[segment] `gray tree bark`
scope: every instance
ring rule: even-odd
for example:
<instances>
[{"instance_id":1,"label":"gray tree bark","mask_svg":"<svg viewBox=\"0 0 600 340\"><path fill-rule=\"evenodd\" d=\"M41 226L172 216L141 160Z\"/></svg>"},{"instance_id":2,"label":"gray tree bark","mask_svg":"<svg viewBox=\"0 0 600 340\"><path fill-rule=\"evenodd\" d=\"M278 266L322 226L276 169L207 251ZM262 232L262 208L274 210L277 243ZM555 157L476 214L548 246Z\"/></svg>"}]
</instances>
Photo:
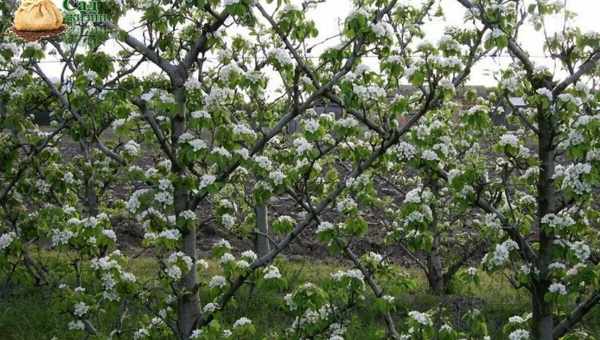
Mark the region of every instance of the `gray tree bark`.
<instances>
[{"instance_id":1,"label":"gray tree bark","mask_svg":"<svg viewBox=\"0 0 600 340\"><path fill-rule=\"evenodd\" d=\"M430 289L434 294L444 294L447 289L447 284L444 279L444 274L441 256L440 251L440 235L434 235L431 252L427 256L427 266L428 268L427 277Z\"/></svg>"},{"instance_id":2,"label":"gray tree bark","mask_svg":"<svg viewBox=\"0 0 600 340\"><path fill-rule=\"evenodd\" d=\"M270 243L268 235L269 235L268 209L266 203L259 205L255 206L256 229L258 232L255 239L255 250L259 258L267 255L270 251Z\"/></svg>"},{"instance_id":3,"label":"gray tree bark","mask_svg":"<svg viewBox=\"0 0 600 340\"><path fill-rule=\"evenodd\" d=\"M197 226L193 225L182 231L183 240L182 249L183 253L188 256L193 260L191 270L184 275L179 283L180 292L177 298L178 306L177 312L178 316L178 328L180 339L188 339L200 315L199 299L197 293L196 239L197 235ZM177 113L172 119L171 123L172 133L172 143L174 150L180 136L186 131L185 109L185 101L186 103L185 90L183 87L178 87L173 91L177 105ZM174 182L174 205L176 215L179 223L181 212L188 209L190 205L190 194L189 190L182 181L178 180ZM186 176L185 169L173 161L171 170L179 180Z\"/></svg>"},{"instance_id":4,"label":"gray tree bark","mask_svg":"<svg viewBox=\"0 0 600 340\"><path fill-rule=\"evenodd\" d=\"M98 206L98 199L96 190L95 185L95 181L94 170L91 166L91 172L89 176L85 176L84 180L85 202L87 212L89 216L97 216L99 211ZM92 164L92 160L90 156L90 143L86 140L82 140L80 146L83 154L85 158L86 162Z\"/></svg>"},{"instance_id":5,"label":"gray tree bark","mask_svg":"<svg viewBox=\"0 0 600 340\"><path fill-rule=\"evenodd\" d=\"M433 206L432 209L432 214L431 231L433 235L432 246L431 250L427 255L427 275L430 291L436 294L444 294L447 289L447 282L445 282L444 271L441 255L441 235L438 229L438 222L439 218L438 216L437 207ZM437 184L434 179L429 179L428 184L437 199L439 196L439 189Z\"/></svg>"},{"instance_id":6,"label":"gray tree bark","mask_svg":"<svg viewBox=\"0 0 600 340\"><path fill-rule=\"evenodd\" d=\"M536 224L539 234L539 253L537 266L540 273L533 281L531 294L533 310L533 338L543 340L553 340L554 319L552 312L552 302L544 299L551 281L549 276L548 267L552 260L552 249L555 236L541 227L541 220L547 214L552 212L555 205L556 195L553 179L555 168L555 149L554 142L555 130L552 113L540 106L537 111L538 115L537 119L539 132L538 137L538 158L541 162L539 179L537 186L537 209Z\"/></svg>"}]
</instances>

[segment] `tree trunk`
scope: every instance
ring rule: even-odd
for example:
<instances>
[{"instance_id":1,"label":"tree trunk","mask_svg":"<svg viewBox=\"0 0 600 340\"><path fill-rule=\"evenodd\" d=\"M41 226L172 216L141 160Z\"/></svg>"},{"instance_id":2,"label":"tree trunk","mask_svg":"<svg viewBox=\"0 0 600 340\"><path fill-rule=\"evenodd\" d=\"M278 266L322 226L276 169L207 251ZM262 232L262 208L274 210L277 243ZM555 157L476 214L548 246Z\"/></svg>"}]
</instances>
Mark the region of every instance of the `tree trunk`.
<instances>
[{"instance_id":1,"label":"tree trunk","mask_svg":"<svg viewBox=\"0 0 600 340\"><path fill-rule=\"evenodd\" d=\"M537 209L536 224L539 234L539 254L537 266L539 271L538 277L533 282L532 289L533 320L532 331L534 339L545 340L553 340L552 334L554 326L554 322L552 312L552 302L544 299L545 294L547 293L550 282L548 267L552 260L552 248L555 237L553 233L542 227L541 221L544 216L553 211L556 193L554 187L553 179L555 168L555 147L553 142L554 136L554 126L552 117L552 113L538 106L538 124L539 130L538 153L538 158L541 162L539 179L537 185Z\"/></svg>"},{"instance_id":2,"label":"tree trunk","mask_svg":"<svg viewBox=\"0 0 600 340\"><path fill-rule=\"evenodd\" d=\"M266 203L261 205L257 205L254 210L255 210L256 224L256 229L258 232L255 239L255 250L259 258L267 255L270 251L270 242L268 237L269 233L268 215L268 211Z\"/></svg>"},{"instance_id":3,"label":"tree trunk","mask_svg":"<svg viewBox=\"0 0 600 340\"><path fill-rule=\"evenodd\" d=\"M90 150L90 144L85 140L80 142L80 146L85 159L90 165L90 173L88 177L84 172L85 179L84 177L85 207L87 211L89 217L93 217L97 216L99 212L98 205L98 200L97 193L95 187L95 182L94 169L92 165L93 160L91 159Z\"/></svg>"},{"instance_id":4,"label":"tree trunk","mask_svg":"<svg viewBox=\"0 0 600 340\"><path fill-rule=\"evenodd\" d=\"M98 205L98 199L96 190L94 186L94 177L93 173L90 177L85 179L85 186L86 204L86 208L89 216L97 216L99 212Z\"/></svg>"},{"instance_id":5,"label":"tree trunk","mask_svg":"<svg viewBox=\"0 0 600 340\"><path fill-rule=\"evenodd\" d=\"M433 237L431 250L427 256L427 266L428 270L427 275L430 291L437 295L441 295L445 293L448 287L444 279L443 265L440 251L441 245L441 236L438 227L438 214L437 207L432 207L432 215L431 230ZM439 189L437 184L434 179L429 178L428 184L437 199L439 197Z\"/></svg>"},{"instance_id":6,"label":"tree trunk","mask_svg":"<svg viewBox=\"0 0 600 340\"><path fill-rule=\"evenodd\" d=\"M196 247L197 225L193 225L182 231L183 240L182 249L183 253L188 256L193 260L191 270L184 275L179 283L178 308L177 310L178 318L177 322L180 339L188 339L200 315L199 299L197 293ZM174 207L178 222L180 226L181 212L188 209L190 205L189 190L181 180L186 176L185 169L181 167L175 162L173 162L171 171L175 174L177 179L174 183ZM186 99L183 87L177 87L173 92L177 105L177 112L171 121L172 127L172 143L174 150L180 136L186 131L185 110L185 105Z\"/></svg>"},{"instance_id":7,"label":"tree trunk","mask_svg":"<svg viewBox=\"0 0 600 340\"><path fill-rule=\"evenodd\" d=\"M435 235L433 240L432 247L430 254L428 254L427 259L428 272L427 275L429 286L430 291L436 295L440 295L444 294L447 290L447 285L444 279L444 275L443 270L442 261L440 253L440 239L439 235Z\"/></svg>"},{"instance_id":8,"label":"tree trunk","mask_svg":"<svg viewBox=\"0 0 600 340\"><path fill-rule=\"evenodd\" d=\"M533 339L546 340L553 340L553 332L554 322L550 303L544 301L544 296L547 291L547 286L541 285L536 287L532 295L533 313Z\"/></svg>"},{"instance_id":9,"label":"tree trunk","mask_svg":"<svg viewBox=\"0 0 600 340\"><path fill-rule=\"evenodd\" d=\"M0 99L0 118L4 118L7 114L6 107L6 102L5 104L4 100Z\"/></svg>"}]
</instances>

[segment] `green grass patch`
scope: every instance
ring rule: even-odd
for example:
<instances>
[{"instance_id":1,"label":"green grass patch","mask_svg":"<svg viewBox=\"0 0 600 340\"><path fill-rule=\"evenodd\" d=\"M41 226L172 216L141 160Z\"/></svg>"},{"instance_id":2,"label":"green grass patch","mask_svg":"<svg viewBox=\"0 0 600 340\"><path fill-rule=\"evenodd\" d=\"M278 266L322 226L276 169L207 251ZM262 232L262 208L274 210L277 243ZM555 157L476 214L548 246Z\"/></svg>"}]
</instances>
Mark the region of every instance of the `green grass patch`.
<instances>
[{"instance_id":1,"label":"green grass patch","mask_svg":"<svg viewBox=\"0 0 600 340\"><path fill-rule=\"evenodd\" d=\"M468 285L457 287L452 295L438 296L427 293L427 281L418 270L396 268L406 273L406 278L412 280L413 285L407 285L401 280L383 280L382 284L388 293L396 297L397 306L394 316L398 321L398 327L403 327L402 320L410 310L428 310L432 308L443 308L449 321L460 327L462 315L473 308L479 308L486 317L494 339L501 339L500 329L510 316L529 310L529 299L526 291L513 289L502 275L498 274L491 275L480 273L481 282L478 286ZM331 273L340 269L340 265L312 260L304 261L278 261L277 265L286 279L286 286L280 289L263 290L255 287L251 284L244 286L227 308L224 323L232 323L243 315L252 319L257 331L256 339L269 338L275 333L280 333L290 325L292 320L283 303L283 296L299 285L309 281L319 285L329 280ZM51 288L35 288L26 280L14 281L11 286L3 291L0 297L0 340L59 339L79 339L66 330L66 325L72 318L59 307L55 290ZM381 339L381 331L385 327L372 299L372 294L367 294L367 299L359 303L353 311L346 339ZM128 269L136 274L140 280L151 280L156 272L156 261L146 256L131 260ZM600 311L595 310L586 320L584 326L593 334L600 334L599 318ZM106 320L93 320L97 324L108 327L115 320L110 318L117 311L105 311ZM199 272L200 277L209 277L217 273L217 265L211 262L208 272ZM58 262L64 259L64 255L51 254L46 258ZM206 302L207 291L201 290L200 297ZM131 313L135 313L135 305Z\"/></svg>"}]
</instances>

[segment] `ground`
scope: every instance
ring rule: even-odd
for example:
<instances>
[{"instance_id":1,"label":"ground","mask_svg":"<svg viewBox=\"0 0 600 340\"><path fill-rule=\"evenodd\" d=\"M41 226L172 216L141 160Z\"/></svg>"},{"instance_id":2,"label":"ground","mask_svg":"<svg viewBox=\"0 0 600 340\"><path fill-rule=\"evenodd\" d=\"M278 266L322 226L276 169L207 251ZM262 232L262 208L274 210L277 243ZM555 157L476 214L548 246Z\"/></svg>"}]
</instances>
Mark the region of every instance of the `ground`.
<instances>
[{"instance_id":1,"label":"ground","mask_svg":"<svg viewBox=\"0 0 600 340\"><path fill-rule=\"evenodd\" d=\"M395 268L409 273L415 278L413 287L402 287L396 282L383 282L388 292L397 297L396 318L400 320L411 310L427 310L434 307L443 307L451 317L453 323L460 327L462 322L461 315L473 308L479 308L488 318L488 326L493 339L501 339L501 327L509 317L529 309L526 292L513 289L500 273L492 276L482 273L480 286L469 285L456 287L452 295L439 297L427 293L426 281L419 272L411 269ZM54 335L59 339L80 339L66 331L66 324L71 318L59 308L56 302L56 290L34 288L29 285L13 285L0 290L0 339L7 340L51 339ZM265 337L269 339L269 334L282 330L291 325L291 318L281 303L283 296L300 283L308 281L319 283L327 279L331 272L339 270L340 263L317 262L313 260L285 261L278 262L281 271L288 280L285 288L266 291L262 289L242 289L235 303L230 305L226 319L231 322L242 316L248 316L252 318L257 330L257 339ZM385 329L371 302L372 295L367 294L367 299L359 304L348 329L347 339L378 339L377 330ZM150 277L154 267L149 258L137 258L129 264L138 277ZM583 326L593 333L600 334L600 310L588 316ZM210 271L217 267L211 263ZM202 277L212 273L199 273ZM397 326L403 327L400 321Z\"/></svg>"}]
</instances>

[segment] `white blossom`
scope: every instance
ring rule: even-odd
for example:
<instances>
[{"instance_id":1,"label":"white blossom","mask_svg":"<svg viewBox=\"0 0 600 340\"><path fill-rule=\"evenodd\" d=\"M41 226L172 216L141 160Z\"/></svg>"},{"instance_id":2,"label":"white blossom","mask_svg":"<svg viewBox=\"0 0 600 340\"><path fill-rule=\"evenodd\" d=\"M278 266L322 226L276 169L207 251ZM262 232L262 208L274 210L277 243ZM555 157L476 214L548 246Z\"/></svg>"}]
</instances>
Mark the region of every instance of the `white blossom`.
<instances>
[{"instance_id":1,"label":"white blossom","mask_svg":"<svg viewBox=\"0 0 600 340\"><path fill-rule=\"evenodd\" d=\"M122 126L126 123L126 119L115 119L111 125L113 129L117 129Z\"/></svg>"},{"instance_id":2,"label":"white blossom","mask_svg":"<svg viewBox=\"0 0 600 340\"><path fill-rule=\"evenodd\" d=\"M400 142L400 143L394 146L391 150L400 160L408 160L413 159L416 153L416 149L413 145L406 142Z\"/></svg>"},{"instance_id":3,"label":"white blossom","mask_svg":"<svg viewBox=\"0 0 600 340\"><path fill-rule=\"evenodd\" d=\"M569 245L570 249L574 252L579 261L584 262L589 258L591 254L591 250L589 246L583 242L581 241L576 241L578 242L574 242Z\"/></svg>"},{"instance_id":4,"label":"white blossom","mask_svg":"<svg viewBox=\"0 0 600 340\"><path fill-rule=\"evenodd\" d=\"M116 242L117 238L116 234L113 230L109 229L103 229L102 232L102 234L114 242Z\"/></svg>"},{"instance_id":5,"label":"white blossom","mask_svg":"<svg viewBox=\"0 0 600 340\"><path fill-rule=\"evenodd\" d=\"M509 334L509 340L527 340L530 338L529 333L528 331L521 329L517 329Z\"/></svg>"},{"instance_id":6,"label":"white blossom","mask_svg":"<svg viewBox=\"0 0 600 340\"><path fill-rule=\"evenodd\" d=\"M194 111L192 112L191 113L191 117L195 119L211 119L211 115L206 111Z\"/></svg>"},{"instance_id":7,"label":"white blossom","mask_svg":"<svg viewBox=\"0 0 600 340\"><path fill-rule=\"evenodd\" d=\"M67 326L68 329L71 330L84 330L85 328L85 324L80 320L73 320L75 321L70 321Z\"/></svg>"},{"instance_id":8,"label":"white blossom","mask_svg":"<svg viewBox=\"0 0 600 340\"><path fill-rule=\"evenodd\" d=\"M227 249L232 249L232 247L230 243L226 240L225 239L221 239L221 240L214 244L213 247L223 247Z\"/></svg>"},{"instance_id":9,"label":"white blossom","mask_svg":"<svg viewBox=\"0 0 600 340\"><path fill-rule=\"evenodd\" d=\"M219 260L219 262L222 264L226 264L235 261L235 257L230 253L226 253L224 254L223 254Z\"/></svg>"},{"instance_id":10,"label":"white blossom","mask_svg":"<svg viewBox=\"0 0 600 340\"><path fill-rule=\"evenodd\" d=\"M536 92L537 94L545 97L550 101L554 100L553 99L553 96L552 91L547 88L540 88L536 90Z\"/></svg>"},{"instance_id":11,"label":"white blossom","mask_svg":"<svg viewBox=\"0 0 600 340\"><path fill-rule=\"evenodd\" d=\"M357 207L357 203L350 197L346 197L338 202L336 206L336 209L340 212L344 212L355 209Z\"/></svg>"},{"instance_id":12,"label":"white blossom","mask_svg":"<svg viewBox=\"0 0 600 340\"><path fill-rule=\"evenodd\" d=\"M363 85L353 84L353 92L362 100L374 100L386 97L386 93L384 89L376 85L362 86Z\"/></svg>"},{"instance_id":13,"label":"white blossom","mask_svg":"<svg viewBox=\"0 0 600 340\"><path fill-rule=\"evenodd\" d=\"M410 311L408 314L411 318L420 324L424 326L430 326L433 324L431 319L429 315L425 313L422 313L418 311Z\"/></svg>"},{"instance_id":14,"label":"white blossom","mask_svg":"<svg viewBox=\"0 0 600 340\"><path fill-rule=\"evenodd\" d=\"M98 75L97 73L91 70L90 70L83 72L83 76L90 82L94 82L97 79Z\"/></svg>"},{"instance_id":15,"label":"white blossom","mask_svg":"<svg viewBox=\"0 0 600 340\"><path fill-rule=\"evenodd\" d=\"M241 148L234 150L234 153L239 155L241 158L245 160L249 158L250 153L248 149L241 147L243 148Z\"/></svg>"},{"instance_id":16,"label":"white blossom","mask_svg":"<svg viewBox=\"0 0 600 340\"><path fill-rule=\"evenodd\" d=\"M271 49L267 52L269 56L274 58L283 66L289 65L293 64L293 60L290 56L286 49L274 48L272 49Z\"/></svg>"},{"instance_id":17,"label":"white blossom","mask_svg":"<svg viewBox=\"0 0 600 340\"><path fill-rule=\"evenodd\" d=\"M16 237L16 233L14 232L10 232L0 235L0 251L2 251L9 247Z\"/></svg>"},{"instance_id":18,"label":"white blossom","mask_svg":"<svg viewBox=\"0 0 600 340\"><path fill-rule=\"evenodd\" d=\"M63 231L56 229L52 229L52 234L51 241L52 247L55 247L61 245L67 244L71 238L72 238L76 235L74 233L68 230Z\"/></svg>"},{"instance_id":19,"label":"white blossom","mask_svg":"<svg viewBox=\"0 0 600 340\"><path fill-rule=\"evenodd\" d=\"M206 313L213 313L217 310L219 309L219 304L215 303L207 303L202 309L203 312Z\"/></svg>"},{"instance_id":20,"label":"white blossom","mask_svg":"<svg viewBox=\"0 0 600 340\"><path fill-rule=\"evenodd\" d=\"M223 214L221 217L221 222L223 225L225 227L229 229L233 228L236 222L235 217L229 214Z\"/></svg>"},{"instance_id":21,"label":"white blossom","mask_svg":"<svg viewBox=\"0 0 600 340\"><path fill-rule=\"evenodd\" d=\"M177 266L173 265L174 266L167 267L166 272L167 275L174 280L178 280L181 278L182 274L182 273L181 269Z\"/></svg>"},{"instance_id":22,"label":"white blossom","mask_svg":"<svg viewBox=\"0 0 600 340\"><path fill-rule=\"evenodd\" d=\"M231 89L216 87L218 86L213 86L210 90L210 91L204 98L205 101L207 106L217 105L218 104L223 103L227 99L233 96L233 92Z\"/></svg>"},{"instance_id":23,"label":"white blossom","mask_svg":"<svg viewBox=\"0 0 600 340\"><path fill-rule=\"evenodd\" d=\"M181 237L181 232L177 229L168 229L161 231L158 235L158 237L170 240L179 240Z\"/></svg>"},{"instance_id":24,"label":"white blossom","mask_svg":"<svg viewBox=\"0 0 600 340\"><path fill-rule=\"evenodd\" d=\"M503 265L508 259L510 255L510 251L513 250L518 249L518 245L513 240L507 240L502 243L496 245L492 258L490 259L490 263L494 265L499 266Z\"/></svg>"},{"instance_id":25,"label":"white blossom","mask_svg":"<svg viewBox=\"0 0 600 340\"><path fill-rule=\"evenodd\" d=\"M504 32L500 29L498 28L494 28L491 33L491 37L494 38L498 38L504 36Z\"/></svg>"},{"instance_id":26,"label":"white blossom","mask_svg":"<svg viewBox=\"0 0 600 340\"><path fill-rule=\"evenodd\" d=\"M149 331L145 328L141 328L135 331L133 339L136 340L146 338L150 336L150 335Z\"/></svg>"},{"instance_id":27,"label":"white blossom","mask_svg":"<svg viewBox=\"0 0 600 340\"><path fill-rule=\"evenodd\" d=\"M518 139L514 134L510 133L505 133L507 134L502 135L499 144L502 146L511 146L517 148L518 148L519 144Z\"/></svg>"},{"instance_id":28,"label":"white blossom","mask_svg":"<svg viewBox=\"0 0 600 340\"><path fill-rule=\"evenodd\" d=\"M190 336L190 339L198 339L204 334L204 330L202 329L197 329L193 330Z\"/></svg>"},{"instance_id":29,"label":"white blossom","mask_svg":"<svg viewBox=\"0 0 600 340\"><path fill-rule=\"evenodd\" d=\"M236 64L234 63L229 63L221 68L220 72L220 76L221 78L226 80L230 80L232 76L236 75L237 74L241 74L245 72Z\"/></svg>"},{"instance_id":30,"label":"white blossom","mask_svg":"<svg viewBox=\"0 0 600 340\"><path fill-rule=\"evenodd\" d=\"M70 172L65 172L63 176L63 180L66 184L70 184L74 183L74 175Z\"/></svg>"},{"instance_id":31,"label":"white blossom","mask_svg":"<svg viewBox=\"0 0 600 340\"><path fill-rule=\"evenodd\" d=\"M193 265L193 261L191 257L184 254L183 252L179 251L180 252L175 252L171 253L169 257L167 258L166 262L171 265L176 265L178 261L182 261L185 265L185 266L188 271L192 269Z\"/></svg>"},{"instance_id":32,"label":"white blossom","mask_svg":"<svg viewBox=\"0 0 600 340\"><path fill-rule=\"evenodd\" d=\"M250 261L254 261L257 259L257 255L254 251L250 250L248 250L241 253L241 257L243 257L249 259Z\"/></svg>"},{"instance_id":33,"label":"white blossom","mask_svg":"<svg viewBox=\"0 0 600 340\"><path fill-rule=\"evenodd\" d=\"M514 316L512 316L508 319L509 323L516 324L524 323L528 320L520 316L516 315Z\"/></svg>"},{"instance_id":34,"label":"white blossom","mask_svg":"<svg viewBox=\"0 0 600 340\"><path fill-rule=\"evenodd\" d=\"M253 322L249 319L245 317L242 317L240 318L234 322L233 327L234 328L238 328L252 323Z\"/></svg>"},{"instance_id":35,"label":"white blossom","mask_svg":"<svg viewBox=\"0 0 600 340\"><path fill-rule=\"evenodd\" d=\"M225 158L231 158L232 156L230 152L226 149L223 147L215 147L212 151L213 154L219 155Z\"/></svg>"},{"instance_id":36,"label":"white blossom","mask_svg":"<svg viewBox=\"0 0 600 340\"><path fill-rule=\"evenodd\" d=\"M197 217L195 213L193 211L189 210L184 210L178 215L182 218L188 221L193 221L197 219Z\"/></svg>"},{"instance_id":37,"label":"white blossom","mask_svg":"<svg viewBox=\"0 0 600 340\"><path fill-rule=\"evenodd\" d=\"M216 179L217 178L213 175L203 175L201 178L199 186L200 191L201 190L214 183Z\"/></svg>"},{"instance_id":38,"label":"white blossom","mask_svg":"<svg viewBox=\"0 0 600 340\"><path fill-rule=\"evenodd\" d=\"M406 193L403 203L408 204L412 203L414 204L418 204L422 202L421 197L421 189L419 188L415 188Z\"/></svg>"},{"instance_id":39,"label":"white blossom","mask_svg":"<svg viewBox=\"0 0 600 340\"><path fill-rule=\"evenodd\" d=\"M185 89L188 90L188 91L201 89L201 84L197 78L192 75L192 76L189 77L184 84Z\"/></svg>"},{"instance_id":40,"label":"white blossom","mask_svg":"<svg viewBox=\"0 0 600 340\"><path fill-rule=\"evenodd\" d=\"M378 38L390 37L393 36L393 28L387 23L383 22L379 22L375 24L371 23L370 28L375 34Z\"/></svg>"},{"instance_id":41,"label":"white blossom","mask_svg":"<svg viewBox=\"0 0 600 340\"><path fill-rule=\"evenodd\" d=\"M384 295L383 294L382 299L385 301L389 304L393 304L395 300L395 297L388 295Z\"/></svg>"},{"instance_id":42,"label":"white blossom","mask_svg":"<svg viewBox=\"0 0 600 340\"><path fill-rule=\"evenodd\" d=\"M312 144L308 142L305 138L301 137L299 137L292 142L298 153L298 154L302 155L312 150L313 146Z\"/></svg>"},{"instance_id":43,"label":"white blossom","mask_svg":"<svg viewBox=\"0 0 600 340\"><path fill-rule=\"evenodd\" d=\"M334 225L332 223L324 221L319 224L316 231L317 234L325 232L329 230L331 230L335 229Z\"/></svg>"},{"instance_id":44,"label":"white blossom","mask_svg":"<svg viewBox=\"0 0 600 340\"><path fill-rule=\"evenodd\" d=\"M82 302L79 302L75 304L73 314L78 317L82 317L88 312L90 308L86 303Z\"/></svg>"},{"instance_id":45,"label":"white blossom","mask_svg":"<svg viewBox=\"0 0 600 340\"><path fill-rule=\"evenodd\" d=\"M345 117L347 118L343 118L336 121L336 125L337 125L344 128L353 128L357 126L359 124L357 120L352 117Z\"/></svg>"},{"instance_id":46,"label":"white blossom","mask_svg":"<svg viewBox=\"0 0 600 340\"><path fill-rule=\"evenodd\" d=\"M429 161L435 161L439 159L437 153L431 150L426 150L422 152L422 158Z\"/></svg>"},{"instance_id":47,"label":"white blossom","mask_svg":"<svg viewBox=\"0 0 600 340\"><path fill-rule=\"evenodd\" d=\"M264 278L265 280L274 279L279 279L283 276L280 273L279 269L275 266L274 265L270 265L263 270L264 274Z\"/></svg>"},{"instance_id":48,"label":"white blossom","mask_svg":"<svg viewBox=\"0 0 600 340\"><path fill-rule=\"evenodd\" d=\"M187 142L192 147L193 151L197 152L198 151L204 149L205 149L208 147L206 143L201 139L194 139Z\"/></svg>"},{"instance_id":49,"label":"white blossom","mask_svg":"<svg viewBox=\"0 0 600 340\"><path fill-rule=\"evenodd\" d=\"M270 170L272 165L272 163L268 157L264 156L255 156L253 159L257 164L259 167L265 170Z\"/></svg>"},{"instance_id":50,"label":"white blossom","mask_svg":"<svg viewBox=\"0 0 600 340\"><path fill-rule=\"evenodd\" d=\"M233 133L236 135L245 135L253 137L257 136L256 135L256 133L246 125L242 124L235 124L233 128Z\"/></svg>"},{"instance_id":51,"label":"white blossom","mask_svg":"<svg viewBox=\"0 0 600 340\"><path fill-rule=\"evenodd\" d=\"M561 229L569 227L575 224L575 222L570 216L566 215L547 214L542 217L541 222L543 224L547 225L552 228L555 229Z\"/></svg>"},{"instance_id":52,"label":"white blossom","mask_svg":"<svg viewBox=\"0 0 600 340\"><path fill-rule=\"evenodd\" d=\"M269 173L269 177L273 182L276 185L282 185L285 178L285 174L280 170L274 170Z\"/></svg>"},{"instance_id":53,"label":"white blossom","mask_svg":"<svg viewBox=\"0 0 600 340\"><path fill-rule=\"evenodd\" d=\"M320 126L318 121L314 119L310 119L305 121L304 122L304 126L307 132L314 133L318 130Z\"/></svg>"},{"instance_id":54,"label":"white blossom","mask_svg":"<svg viewBox=\"0 0 600 340\"><path fill-rule=\"evenodd\" d=\"M570 188L578 194L586 193L591 191L591 185L585 182L580 176L588 174L591 172L591 165L587 163L578 163L569 165L566 169L562 170L558 167L557 168L555 176L565 175L562 182L561 189Z\"/></svg>"},{"instance_id":55,"label":"white blossom","mask_svg":"<svg viewBox=\"0 0 600 340\"><path fill-rule=\"evenodd\" d=\"M127 154L131 156L134 156L138 154L140 150L140 148L139 144L132 140L131 140L124 145L124 149Z\"/></svg>"},{"instance_id":56,"label":"white blossom","mask_svg":"<svg viewBox=\"0 0 600 340\"><path fill-rule=\"evenodd\" d=\"M364 280L364 276L362 272L358 269L349 269L351 270L343 271L338 271L334 273L331 274L331 276L335 281L339 281L344 278L349 278L363 282Z\"/></svg>"}]
</instances>

